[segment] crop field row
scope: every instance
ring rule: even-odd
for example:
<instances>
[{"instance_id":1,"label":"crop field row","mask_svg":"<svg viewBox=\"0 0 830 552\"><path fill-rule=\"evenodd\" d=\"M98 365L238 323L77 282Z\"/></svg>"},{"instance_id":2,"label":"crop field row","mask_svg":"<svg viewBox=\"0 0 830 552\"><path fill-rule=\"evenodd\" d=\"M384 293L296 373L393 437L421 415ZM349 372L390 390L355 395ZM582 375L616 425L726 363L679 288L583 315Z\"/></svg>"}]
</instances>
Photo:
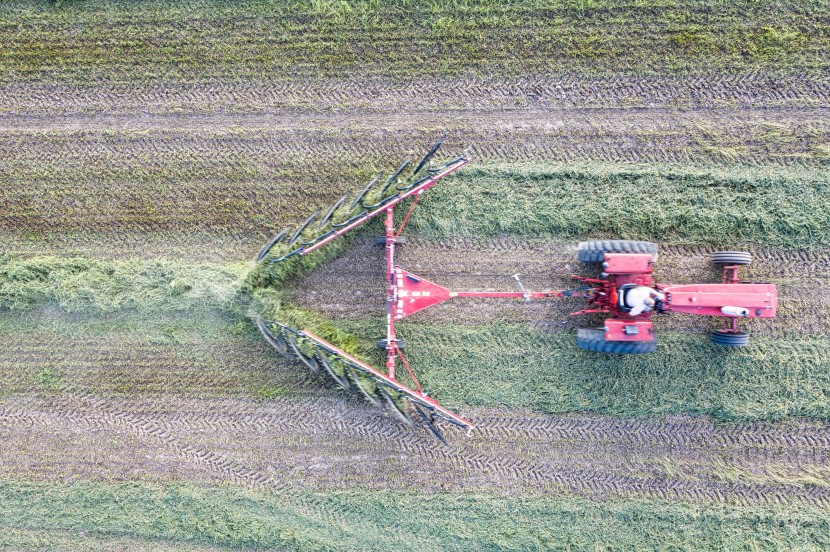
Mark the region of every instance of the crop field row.
<instances>
[{"instance_id":1,"label":"crop field row","mask_svg":"<svg viewBox=\"0 0 830 552\"><path fill-rule=\"evenodd\" d=\"M827 422L799 421L755 423L714 423L706 417L661 419L613 418L596 415L551 416L519 409L473 408L473 420L482 425L469 436L447 433L453 447L435 447L430 435L414 432L376 414L369 406L329 398L305 399L279 398L263 402L244 398L180 398L170 395L137 398L70 394L5 397L0 404L1 435L11 446L3 449L1 477L25 476L34 480L61 481L68 477L104 481L125 476L160 482L180 479L197 483L232 483L255 490L344 490L354 487L375 490L523 493L533 496L569 494L593 498L643 498L739 504L830 504L830 473L827 469ZM136 457L130 449L145 445L152 454ZM112 455L112 461L95 462L104 455ZM37 457L36 450L50 451Z\"/></svg>"},{"instance_id":2,"label":"crop field row","mask_svg":"<svg viewBox=\"0 0 830 552\"><path fill-rule=\"evenodd\" d=\"M479 164L438 187L412 220L414 230L437 237L518 235L575 236L597 234L674 243L753 244L807 248L828 242L828 192L826 176L817 168L747 168L740 172L724 168L697 169L688 166L646 165L616 169L609 165L585 163L517 165ZM195 160L182 169L182 183L167 189L164 183L177 172L168 167L158 173L138 167L140 158L134 160L135 169L122 168L118 175L79 162L77 168L43 165L41 172L18 159L16 167L6 166L0 198L0 228L22 247L16 251L39 254L57 250L48 242L56 232L69 233L57 242L79 243L85 251L98 239L103 252L113 250L106 243L122 244L115 254L123 257L139 232L150 235L150 245L172 235L174 247L185 250L177 241L199 243L206 231L214 230L220 243L238 244L244 234L250 241L247 258L251 258L270 233L307 216L314 208L326 208L346 191L354 191L372 176L365 168L349 178L320 177L316 187L299 184L299 166L293 177L270 179L271 172L249 167L233 178L222 172L211 162L197 170ZM184 258L208 258L218 253L197 247ZM627 213L627 196L640 196L641 208ZM34 181L46 183L37 189L30 184Z\"/></svg>"},{"instance_id":3,"label":"crop field row","mask_svg":"<svg viewBox=\"0 0 830 552\"><path fill-rule=\"evenodd\" d=\"M828 523L822 509L804 508L796 512L780 507L705 506L657 501L631 500L599 503L580 499L441 494L437 495L349 492L302 496L303 504L296 498L221 487L205 487L182 484L140 486L128 483L77 483L60 485L11 481L2 484L2 516L12 528L0 535L0 545L32 545L89 543L95 551L112 544L112 534L126 536L117 542L157 550L174 549L209 550L211 546L235 549L247 547L302 549L365 548L403 546L413 550L459 550L495 548L533 549L556 543L582 548L625 546L634 549L658 548L669 541L679 548L729 549L749 543L774 548L804 548L827 544ZM307 503L315 500L329 509L329 516L313 510Z\"/></svg>"},{"instance_id":4,"label":"crop field row","mask_svg":"<svg viewBox=\"0 0 830 552\"><path fill-rule=\"evenodd\" d=\"M728 6L709 0L678 3L659 0L621 5L615 2L535 1L498 3L487 0L461 3L421 2L279 2L275 1L151 3L112 5L102 1L52 7L29 0L7 4L0 14L6 45L0 64L4 82L40 80L69 82L108 81L254 81L275 78L352 74L404 78L419 75L577 73L593 75L709 71L720 72L819 73L826 67L827 19L822 2L803 0L783 6L776 2L741 3Z\"/></svg>"},{"instance_id":5,"label":"crop field row","mask_svg":"<svg viewBox=\"0 0 830 552\"><path fill-rule=\"evenodd\" d=\"M516 289L511 274L519 272L526 287L536 291L578 287L570 275L597 276L598 269L577 261L577 243L548 238L454 239L436 239L415 235L396 252L397 263L418 275L453 290L509 291ZM755 335L779 338L830 335L830 323L826 314L830 305L817 291L826 287L824 283L830 275L830 251L824 248L805 250L750 247L754 261L741 272L748 280L775 283L782 296L775 324L754 320L746 321L744 326ZM383 268L385 261L384 251L369 240L359 239L345 253L289 285L291 299L303 308L318 311L330 320L363 320L380 318L384 312L385 298ZM591 324L592 317L568 317L569 313L579 309L580 300L555 300L526 303L514 300L458 299L417 313L411 320L417 323L436 324L463 324L524 323L547 332L568 331ZM722 273L710 261L716 246L661 245L655 274L659 281L674 284L721 281ZM676 315L659 319L659 329L683 333L706 333L714 324L710 318Z\"/></svg>"},{"instance_id":6,"label":"crop field row","mask_svg":"<svg viewBox=\"0 0 830 552\"><path fill-rule=\"evenodd\" d=\"M177 125L205 124L202 115L210 115L213 122L232 117L235 126L248 126L274 119L281 113L285 117L336 112L390 113L419 112L424 116L444 114L447 121L459 112L476 113L498 110L515 110L517 116L528 109L563 111L577 109L625 110L634 117L641 110L677 109L681 114L694 109L710 110L791 109L825 107L830 99L830 89L827 75L781 75L708 73L685 75L656 74L646 77L615 74L599 78L568 73L552 75L524 75L512 77L430 77L426 75L398 81L356 76L277 81L188 83L90 82L76 85L60 83L10 83L0 87L0 120L3 129L47 129L59 126L66 129L87 130L107 126L111 128L148 128L154 124L151 115L178 116Z\"/></svg>"}]
</instances>

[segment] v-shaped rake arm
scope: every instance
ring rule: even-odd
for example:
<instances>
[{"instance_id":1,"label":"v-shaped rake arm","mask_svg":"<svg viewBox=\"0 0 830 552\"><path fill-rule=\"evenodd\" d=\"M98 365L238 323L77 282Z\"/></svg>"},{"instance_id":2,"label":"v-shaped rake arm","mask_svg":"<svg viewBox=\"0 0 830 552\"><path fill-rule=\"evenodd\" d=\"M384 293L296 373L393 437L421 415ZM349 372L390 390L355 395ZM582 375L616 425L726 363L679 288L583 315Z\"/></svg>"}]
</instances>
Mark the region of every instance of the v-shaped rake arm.
<instances>
[{"instance_id":1,"label":"v-shaped rake arm","mask_svg":"<svg viewBox=\"0 0 830 552\"><path fill-rule=\"evenodd\" d=\"M331 344L307 330L302 330L301 335L328 353L336 356L348 364L353 368L376 380L379 384L387 386L396 390L401 393L403 397L415 404L420 406L436 416L440 417L458 426L469 430L473 428L472 423L451 411L441 406L437 401L426 394L411 389L385 374L375 369Z\"/></svg>"},{"instance_id":2,"label":"v-shaped rake arm","mask_svg":"<svg viewBox=\"0 0 830 552\"><path fill-rule=\"evenodd\" d=\"M349 223L329 232L309 245L290 252L279 259L271 262L277 262L295 254L306 255L312 252L365 223L405 200L418 195L432 187L440 180L469 163L469 157L463 156L448 163L407 191L397 194L380 206L370 211L366 211L352 218Z\"/></svg>"}]
</instances>

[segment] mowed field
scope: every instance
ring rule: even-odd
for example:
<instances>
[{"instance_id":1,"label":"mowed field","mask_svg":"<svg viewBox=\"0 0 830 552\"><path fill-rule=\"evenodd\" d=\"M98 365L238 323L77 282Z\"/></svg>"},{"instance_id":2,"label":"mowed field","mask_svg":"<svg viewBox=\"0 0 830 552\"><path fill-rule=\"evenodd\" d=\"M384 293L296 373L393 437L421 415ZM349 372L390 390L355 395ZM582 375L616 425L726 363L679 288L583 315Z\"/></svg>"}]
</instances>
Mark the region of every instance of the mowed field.
<instances>
[{"instance_id":1,"label":"mowed field","mask_svg":"<svg viewBox=\"0 0 830 552\"><path fill-rule=\"evenodd\" d=\"M415 550L820 550L830 548L830 176L830 6L824 1L767 2L564 0L421 2L352 1L132 2L4 2L0 9L0 498L0 548L14 550L410 549ZM576 243L593 238L651 240L661 245L656 278L666 284L718 281L708 254L719 249L748 249L754 258L746 279L776 283L781 300L777 319L749 323L750 346L728 352L708 342L712 320L674 315L658 318L658 352L641 358L600 355L577 350L574 331L597 320L567 316L579 302L454 301L419 313L400 325L409 358L429 393L477 425L469 435L446 426L447 447L275 353L251 322L258 313L320 327L377 367L383 363L373 344L383 329L384 252L371 244L381 225L369 227L278 283L263 276L252 260L267 239L394 167L409 153L420 154L443 135L445 159L468 151L474 162L426 193L411 221L397 260L405 269L454 289L514 290L514 272L533 290L573 287L568 275L591 273L576 261Z\"/></svg>"}]
</instances>

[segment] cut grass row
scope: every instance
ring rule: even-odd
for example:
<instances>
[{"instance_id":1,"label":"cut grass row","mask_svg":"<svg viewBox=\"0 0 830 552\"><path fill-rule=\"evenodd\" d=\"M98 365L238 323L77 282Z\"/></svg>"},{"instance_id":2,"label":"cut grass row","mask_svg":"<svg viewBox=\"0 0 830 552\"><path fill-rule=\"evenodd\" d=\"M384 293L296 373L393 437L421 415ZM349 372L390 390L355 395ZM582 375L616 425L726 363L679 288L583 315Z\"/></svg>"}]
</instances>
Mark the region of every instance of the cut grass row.
<instances>
[{"instance_id":1,"label":"cut grass row","mask_svg":"<svg viewBox=\"0 0 830 552\"><path fill-rule=\"evenodd\" d=\"M799 506L736 506L637 500L594 502L573 498L543 498L445 494L425 495L355 490L323 494L295 492L290 496L220 487L111 483L42 484L6 480L0 483L0 546L29 548L30 543L53 546L71 542L73 533L105 543L116 536L172 547L215 546L229 549L256 548L303 550L352 550L404 548L410 550L649 549L700 550L769 549L814 550L830 547L830 528L825 511Z\"/></svg>"},{"instance_id":2,"label":"cut grass row","mask_svg":"<svg viewBox=\"0 0 830 552\"><path fill-rule=\"evenodd\" d=\"M794 417L830 418L830 341L826 337L776 340L756 339L746 349L728 350L709 344L707 336L660 332L657 354L621 357L579 351L570 332L550 334L521 325L458 326L401 324L399 330L408 345L406 353L425 388L447 406L462 409L473 406L524 408L553 413L594 411L617 416L708 414L723 420L767 420ZM0 319L0 332L7 347L0 356L4 393L44 393L111 392L133 396L150 393L189 394L212 396L246 394L256 398L279 396L305 398L311 393L338 393L312 377L300 363L287 362L265 345L254 327L243 318L198 313L182 316L166 314L83 317L34 312L26 314L4 313ZM380 322L329 323L314 317L307 326L292 310L285 321L323 333L377 366L383 366L379 354L371 348L382 329Z\"/></svg>"},{"instance_id":3,"label":"cut grass row","mask_svg":"<svg viewBox=\"0 0 830 552\"><path fill-rule=\"evenodd\" d=\"M528 1L412 2L338 0L214 2L195 1L172 4L157 1L112 4L104 1L43 3L33 0L5 3L0 19L5 47L0 58L0 73L4 81L47 80L87 83L91 80L134 81L264 80L308 76L358 76L409 77L417 75L576 73L596 75L741 71L793 73L820 72L827 67L828 27L824 3L814 0L801 0L784 5L774 1L744 2L728 6L714 0L683 2L656 0L628 3L594 0Z\"/></svg>"},{"instance_id":4,"label":"cut grass row","mask_svg":"<svg viewBox=\"0 0 830 552\"><path fill-rule=\"evenodd\" d=\"M575 238L583 236L647 239L663 243L708 244L736 247L747 244L808 248L830 243L830 180L819 168L751 167L706 168L682 165L614 165L588 162L572 164L483 164L466 168L432 190L413 216L411 229L432 237L524 235ZM358 191L364 179L341 180L329 187L320 185L324 179L303 183L256 169L240 181L223 175L224 180L189 179L174 187L159 188L166 171L105 179L88 168L75 175L74 185L60 177L32 186L43 179L29 169L17 169L0 179L4 185L0 194L0 228L15 232L26 227L34 240L51 232L97 233L116 230L128 232L213 231L228 233L246 233L260 236L301 220L317 208L325 208L346 191Z\"/></svg>"},{"instance_id":5,"label":"cut grass row","mask_svg":"<svg viewBox=\"0 0 830 552\"><path fill-rule=\"evenodd\" d=\"M229 308L236 297L241 285L241 279L248 267L247 263L219 266L187 265L170 260L152 260L101 261L82 258L34 257L23 259L3 255L0 259L0 310L22 311L47 306L55 306L67 312L109 313L122 311L153 312L180 312Z\"/></svg>"},{"instance_id":6,"label":"cut grass row","mask_svg":"<svg viewBox=\"0 0 830 552\"><path fill-rule=\"evenodd\" d=\"M471 167L435 189L412 218L413 229L438 237L453 236L545 235L562 237L593 236L628 239L649 239L660 243L709 244L733 247L754 244L807 248L830 243L830 183L825 176L811 170L750 168L736 169L695 169L670 166L628 166L587 164Z\"/></svg>"},{"instance_id":7,"label":"cut grass row","mask_svg":"<svg viewBox=\"0 0 830 552\"><path fill-rule=\"evenodd\" d=\"M615 416L635 416L676 414L709 415L722 420L767 420L794 417L830 418L830 341L826 337L792 340L754 339L748 347L732 350L711 344L706 335L690 335L665 332L658 334L658 350L654 354L621 356L591 353L577 349L573 333L548 333L519 325L454 326L407 324L396 328L408 345L406 354L426 390L449 407L469 405L499 405L511 408L527 408L552 413L593 411ZM382 324L342 323L343 327L364 339L360 343L368 344L383 332ZM367 348L362 352L378 366L382 365L380 354Z\"/></svg>"}]
</instances>

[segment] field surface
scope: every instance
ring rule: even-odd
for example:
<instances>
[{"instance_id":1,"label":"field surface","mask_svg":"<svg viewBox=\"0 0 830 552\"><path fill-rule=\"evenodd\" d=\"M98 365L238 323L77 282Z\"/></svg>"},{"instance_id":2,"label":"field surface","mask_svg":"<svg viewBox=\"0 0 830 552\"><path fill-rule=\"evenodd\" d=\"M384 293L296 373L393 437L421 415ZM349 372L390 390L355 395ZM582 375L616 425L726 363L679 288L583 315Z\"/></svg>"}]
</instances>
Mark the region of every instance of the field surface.
<instances>
[{"instance_id":1,"label":"field surface","mask_svg":"<svg viewBox=\"0 0 830 552\"><path fill-rule=\"evenodd\" d=\"M404 549L409 550L821 550L830 547L830 145L830 6L824 1L767 2L559 0L436 2L336 1L44 2L6 1L0 8L0 408L0 550ZM371 245L381 226L367 228L313 267L252 293L253 256L271 237L445 136L444 157L468 151L474 162L429 191L413 216L397 260L407 270L453 289L514 291L514 272L533 290L574 287L568 276L591 272L576 261L576 243L593 237L648 240L660 243L657 280L675 284L718 280L708 255L719 249L752 251L748 279L776 283L781 304L777 319L748 324L750 347L726 352L708 342L711 320L673 315L657 319L658 353L634 358L584 353L574 343L575 330L596 321L568 315L579 303L454 300L419 313L399 326L410 360L429 393L476 424L470 435L446 427L447 447L281 357L262 339L250 317L258 311L288 313L341 332L365 361L383 365L372 345L384 326L384 251Z\"/></svg>"}]
</instances>

